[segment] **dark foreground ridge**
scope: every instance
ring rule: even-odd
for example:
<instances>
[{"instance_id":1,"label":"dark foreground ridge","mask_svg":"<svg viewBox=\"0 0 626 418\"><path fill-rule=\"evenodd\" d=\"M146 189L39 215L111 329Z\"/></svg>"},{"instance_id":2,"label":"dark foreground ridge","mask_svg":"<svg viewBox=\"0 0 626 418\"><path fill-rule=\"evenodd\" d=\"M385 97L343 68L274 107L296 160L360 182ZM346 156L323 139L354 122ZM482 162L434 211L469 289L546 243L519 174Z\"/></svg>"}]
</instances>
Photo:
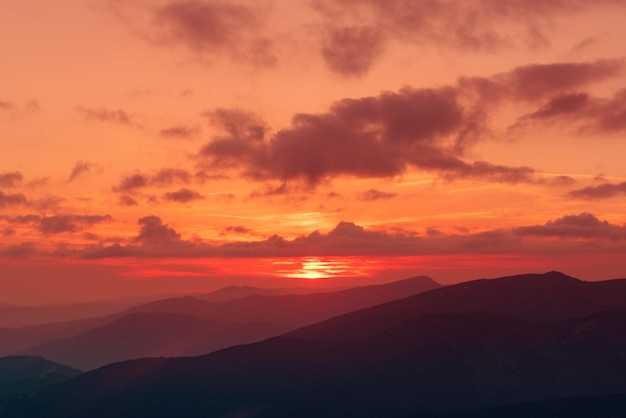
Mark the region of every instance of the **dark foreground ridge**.
<instances>
[{"instance_id":1,"label":"dark foreground ridge","mask_svg":"<svg viewBox=\"0 0 626 418\"><path fill-rule=\"evenodd\" d=\"M24 395L35 392L47 386L65 381L82 373L82 371L49 361L40 357L18 356L9 356L0 358L0 400L9 398L20 395Z\"/></svg>"},{"instance_id":2,"label":"dark foreground ridge","mask_svg":"<svg viewBox=\"0 0 626 418\"><path fill-rule=\"evenodd\" d=\"M556 273L476 281L443 288L348 314L259 343L229 348L205 356L173 359L145 359L110 365L48 388L29 398L0 404L0 417L234 417L326 417L499 416L495 415L470 415L474 413L494 414L495 407L520 409L551 399L594 397L626 392L626 300L626 281L584 282ZM589 401L586 405L589 411L600 403ZM613 399L617 409L624 398Z\"/></svg>"}]
</instances>

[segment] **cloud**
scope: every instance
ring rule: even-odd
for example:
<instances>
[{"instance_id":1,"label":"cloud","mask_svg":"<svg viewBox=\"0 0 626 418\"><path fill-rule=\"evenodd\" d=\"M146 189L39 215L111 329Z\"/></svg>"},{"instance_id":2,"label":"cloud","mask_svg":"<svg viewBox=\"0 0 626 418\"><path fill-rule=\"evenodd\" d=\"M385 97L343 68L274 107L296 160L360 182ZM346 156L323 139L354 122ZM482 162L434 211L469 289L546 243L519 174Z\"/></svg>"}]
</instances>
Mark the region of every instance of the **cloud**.
<instances>
[{"instance_id":1,"label":"cloud","mask_svg":"<svg viewBox=\"0 0 626 418\"><path fill-rule=\"evenodd\" d=\"M252 230L246 227L237 225L233 225L235 226L229 226L222 229L219 234L220 236L235 235L239 235L258 236L259 234Z\"/></svg>"},{"instance_id":2,"label":"cloud","mask_svg":"<svg viewBox=\"0 0 626 418\"><path fill-rule=\"evenodd\" d=\"M103 122L125 125L129 126L133 124L131 118L125 111L121 110L97 109L92 109L83 107L79 107L78 110L88 120L93 120Z\"/></svg>"},{"instance_id":3,"label":"cloud","mask_svg":"<svg viewBox=\"0 0 626 418\"><path fill-rule=\"evenodd\" d=\"M99 258L128 257L200 257L213 255L210 246L201 242L183 240L180 234L174 229L168 225L163 223L159 216L149 215L139 219L138 224L140 228L138 235L131 240L126 245L117 242L111 245L102 242L98 244L88 246L84 249L65 253L75 257L93 259Z\"/></svg>"},{"instance_id":4,"label":"cloud","mask_svg":"<svg viewBox=\"0 0 626 418\"><path fill-rule=\"evenodd\" d=\"M14 258L18 259L40 255L41 251L37 248L35 244L31 242L27 242L20 244L14 245L10 245L0 250L0 257L5 258Z\"/></svg>"},{"instance_id":5,"label":"cloud","mask_svg":"<svg viewBox=\"0 0 626 418\"><path fill-rule=\"evenodd\" d=\"M184 47L203 59L213 60L218 56L227 56L236 61L241 61L257 66L269 66L277 62L273 52L272 40L264 34L264 25L267 12L261 4L253 2L209 0L180 0L158 1L102 0L108 10L130 25L133 32L154 45L163 46L177 46Z\"/></svg>"},{"instance_id":6,"label":"cloud","mask_svg":"<svg viewBox=\"0 0 626 418\"><path fill-rule=\"evenodd\" d=\"M367 37L346 37L348 46L338 42L330 42L323 37L323 55L333 57L332 62L349 62L350 56L357 60L363 60L367 64L357 67L365 72L392 40L424 49L430 47L438 50L445 48L466 52L492 52L508 48L527 47L532 49L549 45L550 30L558 23L558 18L573 14L580 14L590 9L605 6L624 6L623 0L608 0L591 3L580 0L509 0L505 1L489 0L469 0L461 2L437 0L313 0L313 7L322 17L324 23L336 27L335 31L348 30L356 24L370 28L377 34L373 42L367 42ZM346 76L345 69L340 66L327 65L330 69ZM372 53L372 43L376 45Z\"/></svg>"},{"instance_id":7,"label":"cloud","mask_svg":"<svg viewBox=\"0 0 626 418\"><path fill-rule=\"evenodd\" d=\"M375 96L342 99L334 103L327 112L295 114L290 125L270 134L264 123L255 115L239 110L220 109L205 113L219 133L201 147L196 157L200 170L235 170L245 177L259 181L278 181L282 183L299 183L311 189L338 176L352 176L362 178L391 178L412 170L431 172L446 180L472 179L513 184L524 182L551 185L531 167L512 167L485 161L468 161L468 150L476 143L495 135L490 121L492 111L508 103L528 105L544 103L536 113L521 116L520 120L547 120L557 115L574 114L586 105L588 94L576 92L581 88L623 74L624 60L603 60L593 62L528 65L489 77L461 77L456 84L437 88L403 88L395 92L387 91ZM621 105L610 111L606 105L604 109L602 126L610 126L614 129L626 124Z\"/></svg>"},{"instance_id":8,"label":"cloud","mask_svg":"<svg viewBox=\"0 0 626 418\"><path fill-rule=\"evenodd\" d=\"M12 207L13 206L27 205L28 201L25 195L20 193L16 194L5 193L0 189L0 208Z\"/></svg>"},{"instance_id":9,"label":"cloud","mask_svg":"<svg viewBox=\"0 0 626 418\"><path fill-rule=\"evenodd\" d=\"M172 126L167 128L162 129L159 133L159 135L165 138L182 138L184 139L193 137L198 134L199 130L197 127L193 127L181 125Z\"/></svg>"},{"instance_id":10,"label":"cloud","mask_svg":"<svg viewBox=\"0 0 626 418\"><path fill-rule=\"evenodd\" d=\"M606 199L622 195L626 195L626 182L616 184L610 183L606 183L596 186L591 186L570 192L569 196L573 198L589 200L598 199Z\"/></svg>"},{"instance_id":11,"label":"cloud","mask_svg":"<svg viewBox=\"0 0 626 418\"><path fill-rule=\"evenodd\" d=\"M626 226L620 226L612 224L606 221L601 221L596 217L589 213L582 213L578 215L569 215L553 221L549 221L543 225L528 226L515 228L514 232L522 236L545 237L564 239L574 239L579 238L588 239L592 239L596 238L614 240L626 240Z\"/></svg>"},{"instance_id":12,"label":"cloud","mask_svg":"<svg viewBox=\"0 0 626 418\"><path fill-rule=\"evenodd\" d=\"M13 226L18 225L27 225L35 227L38 231L46 235L50 235L62 233L79 231L99 223L111 221L113 218L109 215L72 215L74 214L65 215L43 216L30 214L28 215L6 216L0 217L0 219Z\"/></svg>"},{"instance_id":13,"label":"cloud","mask_svg":"<svg viewBox=\"0 0 626 418\"><path fill-rule=\"evenodd\" d=\"M192 174L185 170L173 168L163 168L150 174L146 174L139 172L132 174L123 177L118 185L114 186L113 190L120 193L132 193L140 189L148 187L161 187L170 186L174 184L189 184L193 178Z\"/></svg>"},{"instance_id":14,"label":"cloud","mask_svg":"<svg viewBox=\"0 0 626 418\"><path fill-rule=\"evenodd\" d=\"M577 128L579 133L599 133L603 134L620 133L626 130L626 88L616 92L612 98L605 98L592 97L586 93L576 93L559 95L551 99L542 107L536 111L520 118L514 127L524 126L532 122L553 123L560 122Z\"/></svg>"},{"instance_id":15,"label":"cloud","mask_svg":"<svg viewBox=\"0 0 626 418\"><path fill-rule=\"evenodd\" d=\"M186 203L193 201L204 199L204 196L197 192L186 188L182 188L177 191L173 192L168 192L163 195L163 199L167 201L173 202Z\"/></svg>"},{"instance_id":16,"label":"cloud","mask_svg":"<svg viewBox=\"0 0 626 418\"><path fill-rule=\"evenodd\" d=\"M141 228L138 236L133 241L149 245L177 242L181 242L181 236L172 228L167 225L163 224L160 218L153 215L139 218L138 223Z\"/></svg>"},{"instance_id":17,"label":"cloud","mask_svg":"<svg viewBox=\"0 0 626 418\"><path fill-rule=\"evenodd\" d=\"M542 108L528 116L529 118L540 119L549 118L565 114L573 113L579 111L587 105L589 101L589 95L586 93L574 93L572 94L560 95L552 99Z\"/></svg>"},{"instance_id":18,"label":"cloud","mask_svg":"<svg viewBox=\"0 0 626 418\"><path fill-rule=\"evenodd\" d=\"M324 36L322 41L321 52L325 62L329 69L334 72L343 76L355 76L357 77L365 75L383 51L384 35L378 28L369 26L353 27L329 28Z\"/></svg>"},{"instance_id":19,"label":"cloud","mask_svg":"<svg viewBox=\"0 0 626 418\"><path fill-rule=\"evenodd\" d=\"M57 215L53 216L47 216L39 218L38 226L38 230L45 235L49 235L70 232L75 232L96 224L112 220L111 215Z\"/></svg>"},{"instance_id":20,"label":"cloud","mask_svg":"<svg viewBox=\"0 0 626 418\"><path fill-rule=\"evenodd\" d=\"M375 189L371 189L364 192L358 193L358 199L365 201L371 201L380 200L391 199L397 196L397 194L384 192Z\"/></svg>"},{"instance_id":21,"label":"cloud","mask_svg":"<svg viewBox=\"0 0 626 418\"><path fill-rule=\"evenodd\" d=\"M558 96L575 93L582 88L612 78L618 77L624 73L625 61L620 59L618 60L601 60L590 62L572 62L566 63L532 64L515 68L511 71L495 75L487 78L481 77L460 77L459 82L460 88L469 92L473 91L484 99L494 102L504 99L510 99L518 101L535 101L547 98L553 99Z\"/></svg>"},{"instance_id":22,"label":"cloud","mask_svg":"<svg viewBox=\"0 0 626 418\"><path fill-rule=\"evenodd\" d=\"M381 178L397 176L412 168L435 172L449 179L466 178L483 178L493 181L513 183L531 180L535 171L527 167L508 167L482 162L466 162L462 160L462 153L468 142L468 132L477 128L473 112L467 112L457 98L458 91L450 86L437 89L419 89L405 88L397 92L385 92L377 96L342 100L334 104L328 112L319 114L296 114L290 127L277 132L268 140L264 140L264 132L253 117L234 111L227 115L226 135L216 137L200 149L197 157L201 166L212 168L242 168L242 175L258 180L302 181L311 188L336 176L346 175L369 178Z\"/></svg>"},{"instance_id":23,"label":"cloud","mask_svg":"<svg viewBox=\"0 0 626 418\"><path fill-rule=\"evenodd\" d=\"M10 172L0 173L0 187L11 188L19 186L23 180L23 176L21 172L16 171L14 172Z\"/></svg>"},{"instance_id":24,"label":"cloud","mask_svg":"<svg viewBox=\"0 0 626 418\"><path fill-rule=\"evenodd\" d=\"M133 257L209 258L214 257L277 257L300 256L414 255L459 254L574 254L598 251L626 251L626 225L617 225L601 220L588 212L576 215L567 215L540 225L523 226L509 229L495 229L471 233L464 230L452 233L429 227L422 233L394 228L366 228L352 222L341 221L329 232L314 231L290 240L275 234L266 239L230 242L222 244L209 243L198 238L186 239L178 232L155 215L146 216L138 219L139 233L132 239L103 239L99 243L73 247L63 246L50 255L61 257L90 258ZM221 235L256 235L246 227L232 226L222 230ZM72 228L63 223L58 233Z\"/></svg>"},{"instance_id":25,"label":"cloud","mask_svg":"<svg viewBox=\"0 0 626 418\"><path fill-rule=\"evenodd\" d=\"M123 206L134 206L138 205L138 201L131 196L127 195L123 195L119 197L119 204Z\"/></svg>"},{"instance_id":26,"label":"cloud","mask_svg":"<svg viewBox=\"0 0 626 418\"><path fill-rule=\"evenodd\" d=\"M9 101L0 100L0 111L9 111L15 109L15 104Z\"/></svg>"},{"instance_id":27,"label":"cloud","mask_svg":"<svg viewBox=\"0 0 626 418\"><path fill-rule=\"evenodd\" d=\"M81 161L77 161L72 170L68 178L68 182L71 182L82 176L90 174L95 170L100 168L98 164Z\"/></svg>"}]
</instances>

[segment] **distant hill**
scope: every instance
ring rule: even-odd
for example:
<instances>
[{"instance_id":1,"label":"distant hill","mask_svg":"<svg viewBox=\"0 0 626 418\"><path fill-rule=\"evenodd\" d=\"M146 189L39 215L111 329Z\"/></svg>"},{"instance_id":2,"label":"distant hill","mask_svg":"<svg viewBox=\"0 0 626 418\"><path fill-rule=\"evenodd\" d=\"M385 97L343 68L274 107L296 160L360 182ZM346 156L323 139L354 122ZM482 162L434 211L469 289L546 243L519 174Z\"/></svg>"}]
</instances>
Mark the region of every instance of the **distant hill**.
<instances>
[{"instance_id":1,"label":"distant hill","mask_svg":"<svg viewBox=\"0 0 626 418\"><path fill-rule=\"evenodd\" d=\"M166 296L138 297L127 297L111 300L76 303L47 305L41 306L17 306L5 304L0 304L0 328L14 328L82 319L98 317L113 314L136 305L145 303L164 298Z\"/></svg>"},{"instance_id":2,"label":"distant hill","mask_svg":"<svg viewBox=\"0 0 626 418\"><path fill-rule=\"evenodd\" d=\"M109 365L46 389L29 399L0 403L0 415L7 418L23 416L34 417L230 417L371 417L434 416L522 403L528 404L560 398L577 398L626 392L626 310L607 310L623 293L610 297L606 290L620 290L619 282L587 283L556 273L471 282L440 289L345 315L258 343L233 347L200 357L144 359ZM571 295L584 305L577 309L563 295ZM431 312L424 312L423 301L428 301ZM577 314L596 306L598 312ZM530 304L522 310L523 301Z\"/></svg>"},{"instance_id":3,"label":"distant hill","mask_svg":"<svg viewBox=\"0 0 626 418\"><path fill-rule=\"evenodd\" d=\"M185 356L200 355L234 345L254 342L280 334L291 328L283 325L255 322L232 323L214 322L186 315L162 313L132 313L113 322L72 337L48 342L24 351L20 354L38 355L85 370L93 369L111 363L141 357Z\"/></svg>"},{"instance_id":4,"label":"distant hill","mask_svg":"<svg viewBox=\"0 0 626 418\"><path fill-rule=\"evenodd\" d=\"M206 302L190 296L160 300L128 309L117 316L137 312L152 312L175 313L194 316L209 320L239 322L259 321L293 326L294 328L352 311L376 305L441 287L442 286L426 276L421 276L383 284L358 287L337 291L298 295L280 295L274 296L256 295L218 303Z\"/></svg>"},{"instance_id":5,"label":"distant hill","mask_svg":"<svg viewBox=\"0 0 626 418\"><path fill-rule=\"evenodd\" d=\"M223 302L250 296L259 295L269 296L286 295L297 295L317 293L320 291L319 290L308 288L283 288L267 289L248 286L229 286L210 293L190 295L198 299L209 302ZM336 290L328 290L332 292Z\"/></svg>"},{"instance_id":6,"label":"distant hill","mask_svg":"<svg viewBox=\"0 0 626 418\"><path fill-rule=\"evenodd\" d=\"M117 361L148 354L151 346L156 355L163 355L159 347L164 347L171 338L171 327L141 326L135 321L123 321L110 328L106 325L137 313L154 313L180 315L201 319L217 323L229 324L235 331L227 338L220 337L224 332L216 336L215 343L205 345L210 351L231 345L253 342L344 313L440 287L437 283L426 277L416 277L386 284L353 288L340 291L303 295L251 296L225 302L213 303L190 297L170 298L134 307L110 316L70 322L13 329L0 329L0 354L19 354L39 355L58 361L66 362L72 366L87 369L104 364L110 360ZM111 336L118 335L112 329L118 327L125 329L134 324L134 330L126 333L140 338L142 334L148 333L147 342L136 341L132 344L119 345L117 341L110 340ZM199 326L197 340L202 341L206 336L205 329ZM187 355L192 354L182 349L178 352L168 351L168 355ZM115 355L108 354L102 347L109 347ZM264 323L256 328L244 324ZM160 332L162 342L157 340ZM85 349L89 353L81 354ZM193 350L193 354L201 353Z\"/></svg>"},{"instance_id":7,"label":"distant hill","mask_svg":"<svg viewBox=\"0 0 626 418\"><path fill-rule=\"evenodd\" d=\"M472 281L449 286L416 295L369 309L354 312L295 331L288 335L295 338L326 339L357 337L371 335L402 321L422 314L442 313L489 312L523 319L547 321L578 317L605 310L626 310L626 280L612 280L596 282L581 281L558 272L549 272L544 274L530 274Z\"/></svg>"},{"instance_id":8,"label":"distant hill","mask_svg":"<svg viewBox=\"0 0 626 418\"><path fill-rule=\"evenodd\" d=\"M83 373L81 371L49 361L40 357L16 356L0 357L0 400L15 396L31 393L50 385L64 381Z\"/></svg>"}]
</instances>

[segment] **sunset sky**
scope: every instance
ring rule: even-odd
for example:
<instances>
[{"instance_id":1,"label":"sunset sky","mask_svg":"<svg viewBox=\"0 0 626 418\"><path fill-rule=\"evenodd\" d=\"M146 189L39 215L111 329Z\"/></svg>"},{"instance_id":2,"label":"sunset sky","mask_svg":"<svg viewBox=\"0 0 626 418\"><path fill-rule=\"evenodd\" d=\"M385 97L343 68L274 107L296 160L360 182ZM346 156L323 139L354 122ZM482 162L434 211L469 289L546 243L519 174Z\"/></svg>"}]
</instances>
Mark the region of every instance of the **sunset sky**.
<instances>
[{"instance_id":1,"label":"sunset sky","mask_svg":"<svg viewBox=\"0 0 626 418\"><path fill-rule=\"evenodd\" d=\"M20 0L0 3L0 302L31 304L101 299L132 295L204 292L233 284L266 287L317 286L327 288L383 282L423 274L443 283L525 272L556 270L587 280L626 277L626 0L236 0Z\"/></svg>"}]
</instances>

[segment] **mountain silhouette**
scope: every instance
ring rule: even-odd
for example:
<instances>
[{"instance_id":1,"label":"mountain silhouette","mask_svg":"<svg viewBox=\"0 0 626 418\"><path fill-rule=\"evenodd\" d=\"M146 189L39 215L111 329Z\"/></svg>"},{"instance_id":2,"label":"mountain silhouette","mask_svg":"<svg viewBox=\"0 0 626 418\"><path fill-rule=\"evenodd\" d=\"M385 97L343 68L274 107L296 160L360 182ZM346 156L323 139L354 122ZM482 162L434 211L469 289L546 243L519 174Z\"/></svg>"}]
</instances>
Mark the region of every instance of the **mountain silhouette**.
<instances>
[{"instance_id":1,"label":"mountain silhouette","mask_svg":"<svg viewBox=\"0 0 626 418\"><path fill-rule=\"evenodd\" d=\"M9 356L0 358L0 400L19 395L23 395L34 392L47 386L67 380L78 375L83 372L64 365L58 364L39 357L19 356Z\"/></svg>"},{"instance_id":2,"label":"mountain silhouette","mask_svg":"<svg viewBox=\"0 0 626 418\"><path fill-rule=\"evenodd\" d=\"M93 369L111 363L141 357L185 356L200 355L234 345L254 342L285 332L289 327L274 324L255 322L239 322L229 323L208 321L193 316L163 313L140 313L130 314L113 322L70 338L51 341L29 349L20 354L37 355L85 370Z\"/></svg>"},{"instance_id":3,"label":"mountain silhouette","mask_svg":"<svg viewBox=\"0 0 626 418\"><path fill-rule=\"evenodd\" d=\"M268 296L285 295L298 295L315 293L319 293L319 290L312 288L304 288L300 287L292 288L275 288L267 289L244 285L245 286L228 286L209 293L191 295L198 299L209 302L224 302L249 296L260 295ZM332 289L328 291L336 291Z\"/></svg>"},{"instance_id":4,"label":"mountain silhouette","mask_svg":"<svg viewBox=\"0 0 626 418\"><path fill-rule=\"evenodd\" d=\"M495 279L486 279L466 282L422 293L375 307L354 312L297 330L288 335L297 338L326 339L356 337L371 335L394 324L415 316L428 313L448 313L487 312L515 317L522 319L547 321L577 317L600 311L626 309L626 279L592 282L585 282L558 272L549 272L544 274L530 274L511 276Z\"/></svg>"},{"instance_id":5,"label":"mountain silhouette","mask_svg":"<svg viewBox=\"0 0 626 418\"><path fill-rule=\"evenodd\" d=\"M109 365L44 390L27 399L0 403L0 414L4 417L167 417L174 416L197 417L387 417L450 413L517 404L528 404L560 398L578 398L626 392L626 310L607 310L620 295L609 296L606 289L619 289L620 282L587 283L555 273L528 275L464 283L358 311L257 343L229 348L201 357L144 359ZM563 295L579 296L584 305L575 310ZM348 330L350 325L357 331L340 336L338 332ZM419 304L429 302L429 312ZM522 300L531 304L522 310ZM585 312L595 306L599 311ZM441 300L440 307L432 300Z\"/></svg>"},{"instance_id":6,"label":"mountain silhouette","mask_svg":"<svg viewBox=\"0 0 626 418\"><path fill-rule=\"evenodd\" d=\"M163 355L160 347L166 346L171 339L169 328L162 329L160 342L156 335L160 332L158 324L145 328L137 325L131 333L139 338L147 329L155 330L146 342L137 341L133 344L127 344L127 354L123 355L122 347L111 336L116 334L112 330L116 327L124 328L138 323L126 320L111 327L101 328L132 314L145 313L184 315L189 321L192 317L218 323L230 323L233 329L240 331L229 334L225 331L215 337L215 344L205 345L213 350L231 345L247 343L270 337L295 328L329 318L333 316L436 288L441 286L428 277L416 277L385 284L360 287L338 291L303 295L251 296L224 302L206 302L190 296L165 299L137 306L111 316L90 319L12 329L0 329L0 354L27 353L31 355L39 355L85 369L100 366L111 360L118 361L152 353ZM197 341L205 340L207 331L202 327L198 327ZM115 356L109 354L99 347L114 347ZM175 352L168 351L168 355L190 355L187 351ZM264 323L256 328L244 324ZM76 353L75 358L67 353ZM89 353L79 354L86 349Z\"/></svg>"}]
</instances>

